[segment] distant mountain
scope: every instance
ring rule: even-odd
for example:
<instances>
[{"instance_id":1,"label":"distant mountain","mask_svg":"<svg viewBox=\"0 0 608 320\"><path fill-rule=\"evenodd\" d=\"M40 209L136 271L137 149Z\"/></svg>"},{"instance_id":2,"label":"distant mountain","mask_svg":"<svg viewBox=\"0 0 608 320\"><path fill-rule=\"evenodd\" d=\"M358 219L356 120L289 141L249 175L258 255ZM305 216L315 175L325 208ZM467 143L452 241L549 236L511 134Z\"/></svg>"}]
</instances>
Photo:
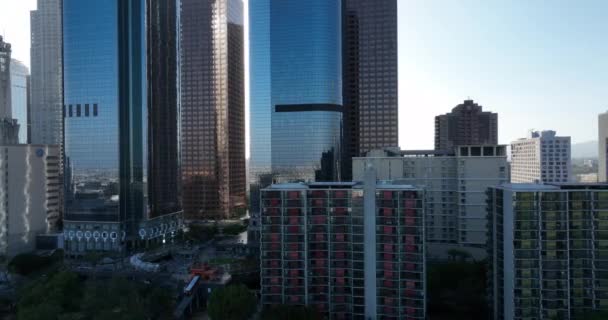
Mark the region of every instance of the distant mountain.
<instances>
[{"instance_id":1,"label":"distant mountain","mask_svg":"<svg viewBox=\"0 0 608 320\"><path fill-rule=\"evenodd\" d=\"M572 144L571 148L571 152L572 158L598 158L598 141L589 141L580 143Z\"/></svg>"}]
</instances>

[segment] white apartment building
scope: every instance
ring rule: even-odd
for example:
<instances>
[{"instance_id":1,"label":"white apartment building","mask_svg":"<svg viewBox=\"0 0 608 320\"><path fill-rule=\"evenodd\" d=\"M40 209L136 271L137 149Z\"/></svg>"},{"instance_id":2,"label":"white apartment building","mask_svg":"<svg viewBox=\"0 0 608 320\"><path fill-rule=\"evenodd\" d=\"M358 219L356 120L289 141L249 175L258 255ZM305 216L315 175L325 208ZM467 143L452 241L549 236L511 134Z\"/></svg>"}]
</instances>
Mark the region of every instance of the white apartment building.
<instances>
[{"instance_id":1,"label":"white apartment building","mask_svg":"<svg viewBox=\"0 0 608 320\"><path fill-rule=\"evenodd\" d=\"M476 258L485 258L485 247L487 235L486 214L486 192L489 187L509 182L507 164L506 145L476 145L474 146L459 146L452 152L428 150L416 151L371 151L367 157L353 158L353 181L362 181L366 164L371 163L377 170L378 180L388 180L423 187L426 195L426 235L430 257L445 258L447 250L454 247L467 247Z\"/></svg>"},{"instance_id":2,"label":"white apartment building","mask_svg":"<svg viewBox=\"0 0 608 320\"><path fill-rule=\"evenodd\" d=\"M608 158L607 156L608 152L608 112L599 115L598 118L598 182L608 182L607 164Z\"/></svg>"},{"instance_id":3,"label":"white apartment building","mask_svg":"<svg viewBox=\"0 0 608 320\"><path fill-rule=\"evenodd\" d=\"M527 138L523 138L511 143L511 183L565 183L573 180L571 172L571 137L557 137L555 131L531 131Z\"/></svg>"},{"instance_id":4,"label":"white apartment building","mask_svg":"<svg viewBox=\"0 0 608 320\"><path fill-rule=\"evenodd\" d=\"M59 147L50 145L11 145L9 146L0 146L0 255L9 256L34 250L36 235L44 233L60 219L59 207L61 183L59 168Z\"/></svg>"}]
</instances>

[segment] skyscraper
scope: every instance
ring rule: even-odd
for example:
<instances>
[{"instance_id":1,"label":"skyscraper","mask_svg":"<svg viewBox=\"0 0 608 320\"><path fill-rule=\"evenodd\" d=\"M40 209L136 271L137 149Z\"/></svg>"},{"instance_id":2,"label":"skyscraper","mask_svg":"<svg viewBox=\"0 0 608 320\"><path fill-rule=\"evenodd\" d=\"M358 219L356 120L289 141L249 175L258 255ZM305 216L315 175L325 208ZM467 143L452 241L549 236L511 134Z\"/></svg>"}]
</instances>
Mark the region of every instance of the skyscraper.
<instances>
[{"instance_id":1,"label":"skyscraper","mask_svg":"<svg viewBox=\"0 0 608 320\"><path fill-rule=\"evenodd\" d=\"M608 164L608 112L599 115L598 118L598 182L608 182L608 170L607 172Z\"/></svg>"},{"instance_id":2,"label":"skyscraper","mask_svg":"<svg viewBox=\"0 0 608 320\"><path fill-rule=\"evenodd\" d=\"M0 144L17 144L18 142L19 125L16 119L12 119L12 103L11 94L12 90L11 83L11 45L3 40L2 36L0 36Z\"/></svg>"},{"instance_id":3,"label":"skyscraper","mask_svg":"<svg viewBox=\"0 0 608 320\"><path fill-rule=\"evenodd\" d=\"M29 70L23 63L12 58L10 71L11 77L11 102L12 116L17 122L19 126L18 142L25 145L28 141L28 125L29 121L28 116L28 102L29 88L28 86Z\"/></svg>"},{"instance_id":4,"label":"skyscraper","mask_svg":"<svg viewBox=\"0 0 608 320\"><path fill-rule=\"evenodd\" d=\"M259 188L268 185L271 181L280 182L297 180L312 181L339 181L340 173L342 126L342 97L341 0L312 0L308 1L290 0L281 1L253 0L249 2L251 26L250 30L251 124L251 151L250 168L252 211L259 212Z\"/></svg>"},{"instance_id":5,"label":"skyscraper","mask_svg":"<svg viewBox=\"0 0 608 320\"><path fill-rule=\"evenodd\" d=\"M79 254L88 250L122 251L141 242L169 237L179 227L180 205L178 195L178 157L176 72L171 70L176 64L176 9L174 1L146 0L106 0L94 1L64 0L63 5L64 98L65 136L64 175L66 180L64 226L66 249L69 254Z\"/></svg>"},{"instance_id":6,"label":"skyscraper","mask_svg":"<svg viewBox=\"0 0 608 320\"><path fill-rule=\"evenodd\" d=\"M244 21L242 0L181 0L180 80L181 78L182 174L184 214L188 218L219 217L228 217L238 209L246 207L245 125L244 92Z\"/></svg>"},{"instance_id":7,"label":"skyscraper","mask_svg":"<svg viewBox=\"0 0 608 320\"><path fill-rule=\"evenodd\" d=\"M481 144L494 145L498 143L498 115L495 113L483 111L481 106L477 104L472 100L465 100L464 103L453 108L452 112L447 114L436 116L435 121L435 150L440 150L451 151L456 145L479 145Z\"/></svg>"},{"instance_id":8,"label":"skyscraper","mask_svg":"<svg viewBox=\"0 0 608 320\"><path fill-rule=\"evenodd\" d=\"M346 181L351 179L351 158L361 156L371 150L399 146L398 135L398 91L397 18L397 0L342 0L343 82L344 122L344 158L341 177Z\"/></svg>"},{"instance_id":9,"label":"skyscraper","mask_svg":"<svg viewBox=\"0 0 608 320\"><path fill-rule=\"evenodd\" d=\"M541 131L543 132L532 131L527 138L522 138L511 143L511 182L516 183L562 183L572 181L571 166L571 141L570 137L564 137L556 136L556 131Z\"/></svg>"},{"instance_id":10,"label":"skyscraper","mask_svg":"<svg viewBox=\"0 0 608 320\"><path fill-rule=\"evenodd\" d=\"M62 0L37 0L37 10L31 11L30 15L31 31L31 46L30 50L31 58L31 94L30 137L31 143L40 144L61 144L62 138L62 126L63 120L62 115L63 93L62 84Z\"/></svg>"}]
</instances>

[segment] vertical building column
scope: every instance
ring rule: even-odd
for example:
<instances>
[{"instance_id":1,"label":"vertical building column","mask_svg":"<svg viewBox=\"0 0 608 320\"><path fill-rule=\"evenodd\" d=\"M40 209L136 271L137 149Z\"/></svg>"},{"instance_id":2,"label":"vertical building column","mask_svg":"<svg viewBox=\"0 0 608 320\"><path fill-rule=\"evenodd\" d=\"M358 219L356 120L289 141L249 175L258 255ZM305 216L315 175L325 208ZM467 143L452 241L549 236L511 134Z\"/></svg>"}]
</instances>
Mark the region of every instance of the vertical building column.
<instances>
[{"instance_id":1,"label":"vertical building column","mask_svg":"<svg viewBox=\"0 0 608 320\"><path fill-rule=\"evenodd\" d=\"M370 164L366 164L364 184L364 261L364 266L365 306L365 313L366 319L375 320L377 315L377 308L376 304L377 294L376 267L376 216L375 212L376 204L376 169Z\"/></svg>"}]
</instances>

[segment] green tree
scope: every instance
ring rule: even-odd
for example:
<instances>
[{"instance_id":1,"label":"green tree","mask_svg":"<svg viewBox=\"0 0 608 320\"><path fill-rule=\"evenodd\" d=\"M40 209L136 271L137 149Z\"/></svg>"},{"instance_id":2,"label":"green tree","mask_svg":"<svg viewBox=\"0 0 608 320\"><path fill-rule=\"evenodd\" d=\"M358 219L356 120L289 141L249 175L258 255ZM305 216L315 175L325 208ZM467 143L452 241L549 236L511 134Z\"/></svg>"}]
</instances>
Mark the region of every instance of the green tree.
<instances>
[{"instance_id":1,"label":"green tree","mask_svg":"<svg viewBox=\"0 0 608 320\"><path fill-rule=\"evenodd\" d=\"M13 273L16 273L22 275L28 275L36 271L40 270L49 266L53 263L53 259L50 257L44 257L29 253L24 254L20 254L16 256L9 262L8 266L8 270Z\"/></svg>"},{"instance_id":2,"label":"green tree","mask_svg":"<svg viewBox=\"0 0 608 320\"><path fill-rule=\"evenodd\" d=\"M257 302L255 296L243 285L231 285L212 292L208 302L208 314L212 320L245 320L250 318L255 311Z\"/></svg>"},{"instance_id":3,"label":"green tree","mask_svg":"<svg viewBox=\"0 0 608 320\"><path fill-rule=\"evenodd\" d=\"M54 274L49 280L40 280L24 289L17 306L18 313L17 314L19 320L40 319L58 319L61 314L65 313L78 312L81 293L80 281L74 273L64 271Z\"/></svg>"}]
</instances>

